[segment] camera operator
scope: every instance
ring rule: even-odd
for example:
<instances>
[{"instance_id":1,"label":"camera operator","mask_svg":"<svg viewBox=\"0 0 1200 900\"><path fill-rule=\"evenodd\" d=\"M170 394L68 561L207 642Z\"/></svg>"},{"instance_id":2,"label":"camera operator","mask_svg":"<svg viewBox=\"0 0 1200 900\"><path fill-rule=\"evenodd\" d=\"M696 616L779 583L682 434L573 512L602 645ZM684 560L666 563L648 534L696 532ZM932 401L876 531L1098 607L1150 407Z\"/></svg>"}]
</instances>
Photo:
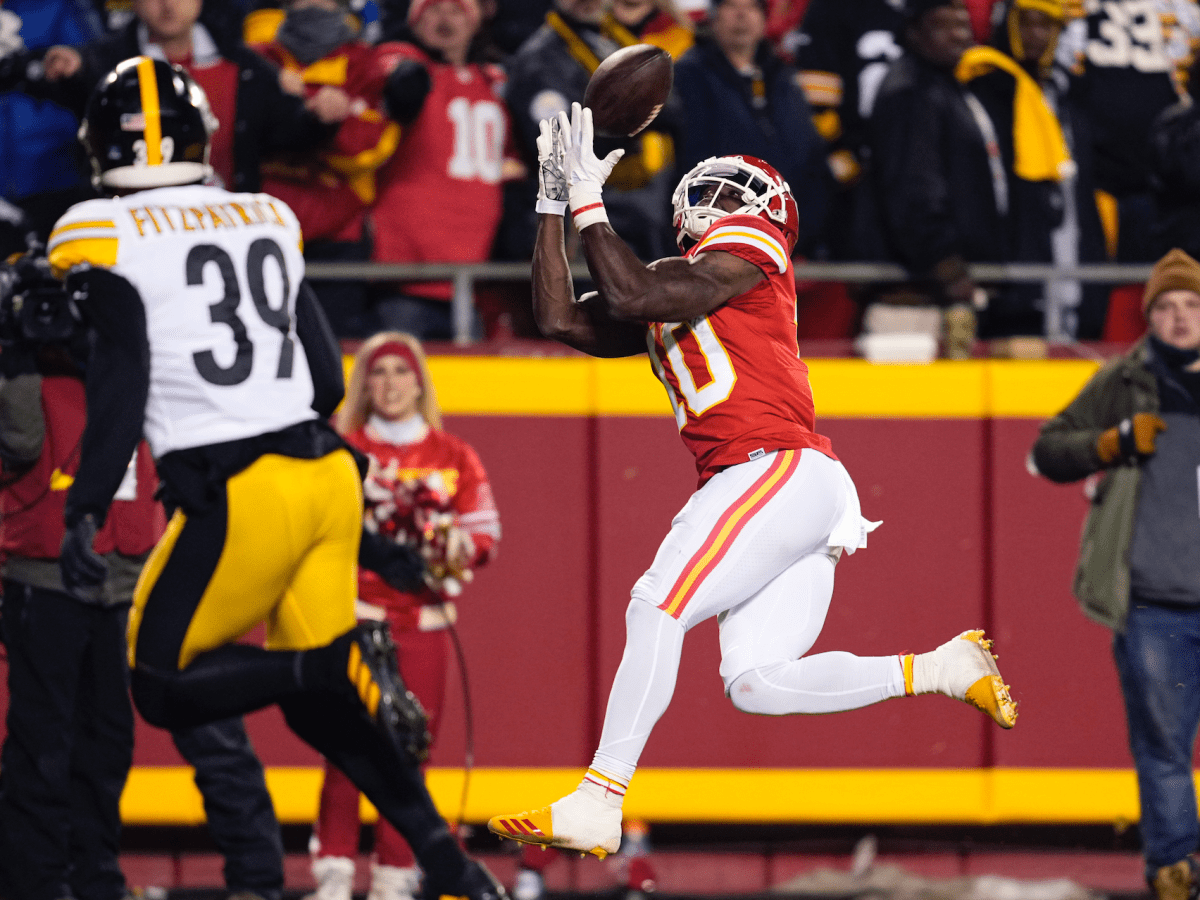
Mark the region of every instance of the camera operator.
<instances>
[{"instance_id":1,"label":"camera operator","mask_svg":"<svg viewBox=\"0 0 1200 900\"><path fill-rule=\"evenodd\" d=\"M119 900L128 893L118 860L120 826L119 801L132 760L133 719L128 690L125 627L134 585L147 555L165 528L165 515L153 496L158 482L146 444L139 444L104 526L95 535L95 546L107 562L107 577L92 590L70 594L64 589L59 565L65 498L78 464L86 410L82 365L86 344L65 290L50 275L45 261L30 254L0 272L0 547L3 584L2 633L8 656L8 732L0 757L0 850L5 896L25 900Z\"/></svg>"}]
</instances>

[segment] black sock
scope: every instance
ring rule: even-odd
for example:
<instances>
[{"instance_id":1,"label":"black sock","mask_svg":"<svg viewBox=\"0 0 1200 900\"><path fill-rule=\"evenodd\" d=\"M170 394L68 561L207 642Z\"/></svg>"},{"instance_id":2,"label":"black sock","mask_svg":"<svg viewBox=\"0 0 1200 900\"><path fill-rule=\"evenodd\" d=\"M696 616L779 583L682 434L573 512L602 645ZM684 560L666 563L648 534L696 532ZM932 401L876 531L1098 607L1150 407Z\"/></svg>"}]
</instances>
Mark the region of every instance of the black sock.
<instances>
[{"instance_id":1,"label":"black sock","mask_svg":"<svg viewBox=\"0 0 1200 900\"><path fill-rule=\"evenodd\" d=\"M344 690L348 685L346 668L348 659L350 637L348 633L337 637L331 644L301 652L296 665L296 673L299 684L306 690L328 692L340 689Z\"/></svg>"},{"instance_id":2,"label":"black sock","mask_svg":"<svg viewBox=\"0 0 1200 900\"><path fill-rule=\"evenodd\" d=\"M371 801L382 816L397 829L409 844L428 881L449 893L458 893L465 882L470 862L434 805L425 784L423 773L412 759L402 755L350 704L331 695L307 693L280 703L288 724L296 734L320 752L349 778Z\"/></svg>"}]
</instances>

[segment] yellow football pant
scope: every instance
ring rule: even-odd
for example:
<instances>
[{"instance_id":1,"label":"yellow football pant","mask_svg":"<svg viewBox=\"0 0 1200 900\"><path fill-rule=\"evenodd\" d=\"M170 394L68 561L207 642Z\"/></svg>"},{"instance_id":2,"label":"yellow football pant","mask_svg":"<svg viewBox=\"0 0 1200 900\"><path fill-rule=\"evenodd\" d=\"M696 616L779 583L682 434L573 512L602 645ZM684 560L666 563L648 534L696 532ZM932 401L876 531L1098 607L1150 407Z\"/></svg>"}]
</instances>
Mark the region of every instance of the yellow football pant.
<instances>
[{"instance_id":1,"label":"yellow football pant","mask_svg":"<svg viewBox=\"0 0 1200 900\"><path fill-rule=\"evenodd\" d=\"M323 646L355 626L356 566L364 512L360 475L350 452L338 450L316 460L267 454L227 481L225 502L191 519L178 510L147 562L136 589L129 624L130 666L150 648L138 648L138 638L144 635L159 645L150 652L158 660L164 648L159 642L179 645L174 664L181 670L200 654L236 640L265 621L267 649L300 650Z\"/></svg>"}]
</instances>

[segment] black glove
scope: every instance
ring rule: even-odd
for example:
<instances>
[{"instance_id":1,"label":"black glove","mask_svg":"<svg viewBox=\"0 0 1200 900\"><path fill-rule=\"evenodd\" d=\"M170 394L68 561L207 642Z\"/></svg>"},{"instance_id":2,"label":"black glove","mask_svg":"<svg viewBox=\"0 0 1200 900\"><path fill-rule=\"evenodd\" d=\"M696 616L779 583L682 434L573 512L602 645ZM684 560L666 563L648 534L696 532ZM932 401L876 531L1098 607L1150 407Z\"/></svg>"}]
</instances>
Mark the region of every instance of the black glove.
<instances>
[{"instance_id":1,"label":"black glove","mask_svg":"<svg viewBox=\"0 0 1200 900\"><path fill-rule=\"evenodd\" d=\"M417 548L408 545L394 543L382 535L364 530L359 550L359 565L378 574L393 589L414 594L424 586L425 561Z\"/></svg>"},{"instance_id":2,"label":"black glove","mask_svg":"<svg viewBox=\"0 0 1200 900\"><path fill-rule=\"evenodd\" d=\"M85 603L98 604L101 600L102 587L107 575L107 561L95 551L93 544L97 529L96 521L92 514L87 514L66 530L60 551L60 565L63 583L68 594Z\"/></svg>"},{"instance_id":3,"label":"black glove","mask_svg":"<svg viewBox=\"0 0 1200 900\"><path fill-rule=\"evenodd\" d=\"M386 110L389 116L401 125L408 125L416 119L432 86L430 74L424 66L414 60L405 59L400 61L396 67L387 78L382 93Z\"/></svg>"}]
</instances>

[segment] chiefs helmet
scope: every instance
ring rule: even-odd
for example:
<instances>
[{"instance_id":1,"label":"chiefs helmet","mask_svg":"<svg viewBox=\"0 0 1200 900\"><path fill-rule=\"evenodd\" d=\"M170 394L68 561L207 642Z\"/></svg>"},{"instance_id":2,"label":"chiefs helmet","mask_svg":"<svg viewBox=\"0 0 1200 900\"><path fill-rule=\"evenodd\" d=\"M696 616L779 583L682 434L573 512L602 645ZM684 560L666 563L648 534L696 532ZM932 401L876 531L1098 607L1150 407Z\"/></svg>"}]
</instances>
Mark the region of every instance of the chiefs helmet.
<instances>
[{"instance_id":1,"label":"chiefs helmet","mask_svg":"<svg viewBox=\"0 0 1200 900\"><path fill-rule=\"evenodd\" d=\"M797 205L788 185L777 170L763 160L749 156L726 156L709 158L699 163L682 178L672 197L674 227L680 247L684 250L695 244L718 218L734 214L757 215L769 221L785 235L789 253L794 249L799 232L799 218ZM714 205L724 189L730 190L743 205L731 212Z\"/></svg>"},{"instance_id":2,"label":"chiefs helmet","mask_svg":"<svg viewBox=\"0 0 1200 900\"><path fill-rule=\"evenodd\" d=\"M181 68L143 56L125 60L103 79L90 96L79 134L93 168L93 184L99 189L134 190L199 182L213 173L208 163L211 136L218 126L203 90Z\"/></svg>"}]
</instances>

